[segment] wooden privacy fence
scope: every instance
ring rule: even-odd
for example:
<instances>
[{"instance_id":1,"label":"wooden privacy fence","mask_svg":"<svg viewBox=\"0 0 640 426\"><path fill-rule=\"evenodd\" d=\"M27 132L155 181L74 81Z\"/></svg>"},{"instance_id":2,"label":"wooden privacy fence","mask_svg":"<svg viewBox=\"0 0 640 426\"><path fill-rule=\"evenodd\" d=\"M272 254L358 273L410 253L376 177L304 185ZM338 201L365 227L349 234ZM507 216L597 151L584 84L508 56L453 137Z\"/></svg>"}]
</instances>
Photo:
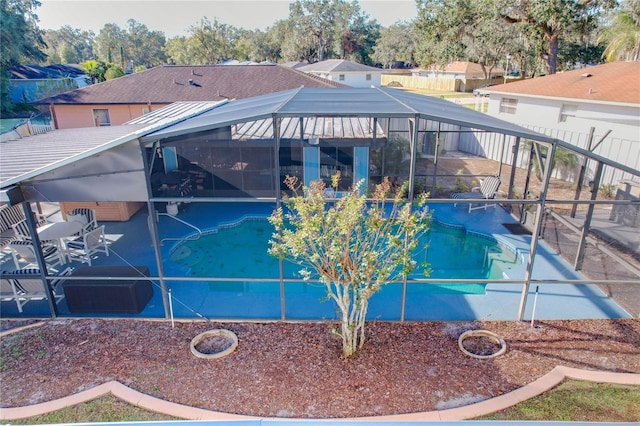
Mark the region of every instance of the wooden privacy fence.
<instances>
[{"instance_id":1,"label":"wooden privacy fence","mask_svg":"<svg viewBox=\"0 0 640 426\"><path fill-rule=\"evenodd\" d=\"M489 84L499 84L503 83L503 78L483 79L467 79L439 78L416 76L385 74L381 76L381 86L401 87L411 89L415 89L430 90L448 92L471 92L481 86Z\"/></svg>"}]
</instances>

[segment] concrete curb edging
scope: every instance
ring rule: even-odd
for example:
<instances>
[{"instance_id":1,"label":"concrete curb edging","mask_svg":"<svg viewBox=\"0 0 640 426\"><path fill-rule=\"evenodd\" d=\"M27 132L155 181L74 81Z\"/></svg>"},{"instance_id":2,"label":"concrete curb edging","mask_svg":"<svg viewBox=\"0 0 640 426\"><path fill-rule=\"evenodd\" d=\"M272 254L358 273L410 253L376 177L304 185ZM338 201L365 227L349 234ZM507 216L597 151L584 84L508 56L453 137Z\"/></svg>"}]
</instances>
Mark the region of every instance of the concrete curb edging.
<instances>
[{"instance_id":1,"label":"concrete curb edging","mask_svg":"<svg viewBox=\"0 0 640 426\"><path fill-rule=\"evenodd\" d=\"M535 381L509 393L488 400L457 408L435 411L396 415L342 419L351 421L364 420L370 421L443 420L465 420L504 409L536 396L552 388L567 378L587 381L627 385L640 385L640 373L618 373L586 370L562 366L557 366L551 371ZM16 420L35 416L93 400L105 395L110 394L130 404L152 411L188 420L261 420L259 417L222 413L183 405L162 400L134 390L116 381L111 381L87 390L56 400L29 406L9 408L0 408L0 420Z\"/></svg>"}]
</instances>

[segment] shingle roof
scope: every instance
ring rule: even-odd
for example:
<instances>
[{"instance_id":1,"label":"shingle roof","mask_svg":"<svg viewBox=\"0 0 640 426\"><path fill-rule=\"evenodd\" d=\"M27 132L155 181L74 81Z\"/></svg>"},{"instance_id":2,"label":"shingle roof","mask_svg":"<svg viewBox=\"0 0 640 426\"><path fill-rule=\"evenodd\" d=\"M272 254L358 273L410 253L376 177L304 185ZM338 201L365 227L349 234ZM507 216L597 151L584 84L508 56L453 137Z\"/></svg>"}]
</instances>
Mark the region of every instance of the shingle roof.
<instances>
[{"instance_id":1,"label":"shingle roof","mask_svg":"<svg viewBox=\"0 0 640 426\"><path fill-rule=\"evenodd\" d=\"M49 66L31 65L20 65L8 67L8 71L11 79L17 80L38 79L53 79L84 76L85 72L78 66L70 65L54 64Z\"/></svg>"},{"instance_id":2,"label":"shingle roof","mask_svg":"<svg viewBox=\"0 0 640 426\"><path fill-rule=\"evenodd\" d=\"M482 74L483 72L481 64L465 61L456 61L445 65L444 72L470 73L478 73Z\"/></svg>"},{"instance_id":3,"label":"shingle roof","mask_svg":"<svg viewBox=\"0 0 640 426\"><path fill-rule=\"evenodd\" d=\"M371 72L373 71L382 72L383 70L373 67L349 61L341 59L330 59L296 68L297 70L305 72Z\"/></svg>"},{"instance_id":4,"label":"shingle roof","mask_svg":"<svg viewBox=\"0 0 640 426\"><path fill-rule=\"evenodd\" d=\"M587 100L592 101L640 104L640 62L627 62L619 61L555 74L551 75L493 86L482 91L489 93L501 93Z\"/></svg>"},{"instance_id":5,"label":"shingle roof","mask_svg":"<svg viewBox=\"0 0 640 426\"><path fill-rule=\"evenodd\" d=\"M162 104L183 101L215 101L227 99L239 99L301 87L347 87L339 83L333 82L279 65L240 65L234 66L211 65L207 66L161 66L82 88L40 100L36 103L52 104Z\"/></svg>"}]
</instances>

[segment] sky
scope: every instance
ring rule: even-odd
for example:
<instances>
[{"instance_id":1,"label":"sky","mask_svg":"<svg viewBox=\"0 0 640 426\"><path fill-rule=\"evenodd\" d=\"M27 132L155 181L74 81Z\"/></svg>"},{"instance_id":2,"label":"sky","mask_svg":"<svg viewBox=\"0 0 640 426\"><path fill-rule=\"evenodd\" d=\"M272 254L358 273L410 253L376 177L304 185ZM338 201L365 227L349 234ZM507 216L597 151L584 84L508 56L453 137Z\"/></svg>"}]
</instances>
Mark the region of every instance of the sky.
<instances>
[{"instance_id":1,"label":"sky","mask_svg":"<svg viewBox=\"0 0 640 426\"><path fill-rule=\"evenodd\" d=\"M164 32L168 38L180 35L188 35L187 31L190 26L197 25L204 16L211 21L215 19L222 23L250 30L259 29L264 30L278 20L288 18L290 0L108 0L40 0L41 6L36 9L39 20L39 29L55 30L65 25L82 30L91 30L98 34L105 24L114 23L125 30L127 20L131 18L147 26L148 30ZM416 16L415 0L359 0L360 7L371 19L375 19L386 28L399 20L410 21Z\"/></svg>"}]
</instances>

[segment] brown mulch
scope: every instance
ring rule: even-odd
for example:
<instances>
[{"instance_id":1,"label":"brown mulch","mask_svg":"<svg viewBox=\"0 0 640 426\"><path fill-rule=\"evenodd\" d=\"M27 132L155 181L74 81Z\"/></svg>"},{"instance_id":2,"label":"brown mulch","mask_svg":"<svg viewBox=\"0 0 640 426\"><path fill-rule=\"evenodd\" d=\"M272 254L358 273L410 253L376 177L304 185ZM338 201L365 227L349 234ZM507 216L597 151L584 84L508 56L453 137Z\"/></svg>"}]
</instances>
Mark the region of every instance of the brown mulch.
<instances>
[{"instance_id":1,"label":"brown mulch","mask_svg":"<svg viewBox=\"0 0 640 426\"><path fill-rule=\"evenodd\" d=\"M383 415L444 409L480 401L512 391L537 379L558 365L594 370L640 373L640 320L599 320L539 321L534 328L527 322L432 322L410 323L373 322L367 323L367 343L356 355L346 360L340 357L340 342L330 335L331 323L224 323L188 322L176 323L175 328L165 321L80 319L48 321L45 325L3 337L0 346L0 407L14 407L43 402L66 396L114 379L138 391L181 404L230 413L273 417L329 418ZM237 350L224 358L209 360L194 357L189 348L191 339L201 332L212 328L227 328L239 336ZM505 354L493 359L476 359L463 354L458 347L457 337L468 329L486 329L503 336L509 348ZM3 321L3 328L19 325L18 321Z\"/></svg>"}]
</instances>

